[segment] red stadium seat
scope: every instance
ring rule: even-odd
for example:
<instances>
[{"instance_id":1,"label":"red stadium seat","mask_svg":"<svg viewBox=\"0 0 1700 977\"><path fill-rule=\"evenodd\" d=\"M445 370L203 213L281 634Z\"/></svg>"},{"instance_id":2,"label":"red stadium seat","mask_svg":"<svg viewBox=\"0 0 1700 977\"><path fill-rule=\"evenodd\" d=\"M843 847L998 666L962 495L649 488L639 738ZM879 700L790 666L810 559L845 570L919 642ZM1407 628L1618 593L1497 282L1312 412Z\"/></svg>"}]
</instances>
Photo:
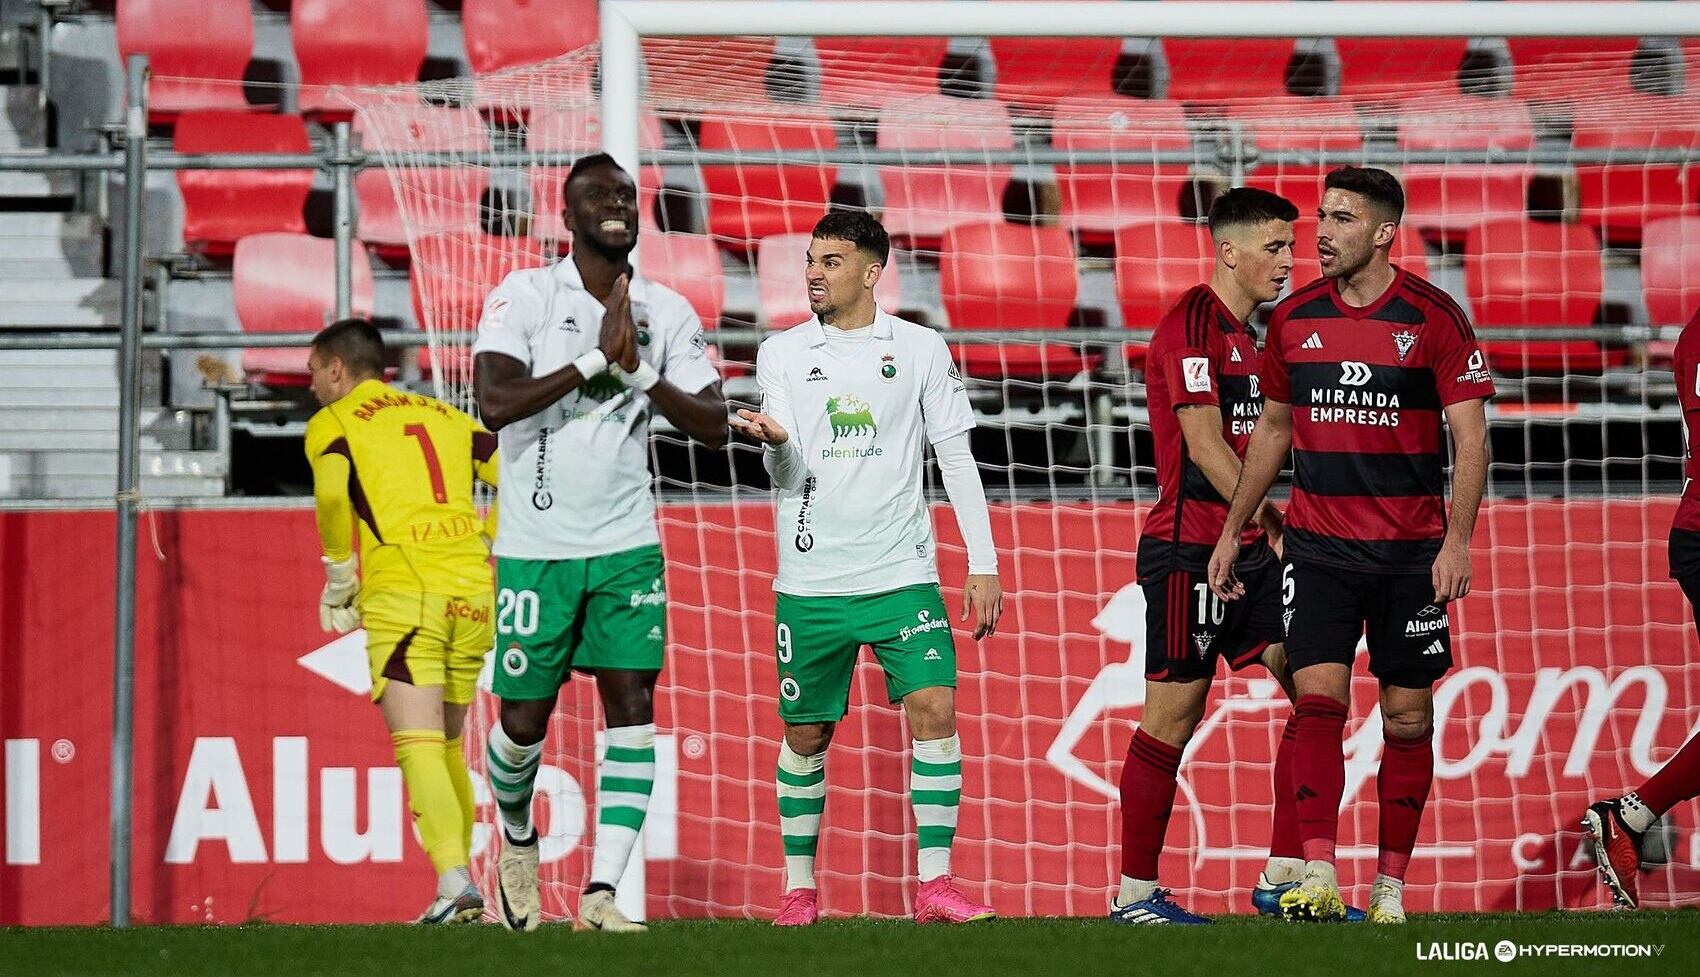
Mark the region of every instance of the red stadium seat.
<instances>
[{"instance_id":1,"label":"red stadium seat","mask_svg":"<svg viewBox=\"0 0 1700 977\"><path fill-rule=\"evenodd\" d=\"M1214 266L1214 249L1204 225L1177 221L1150 221L1123 226L1117 230L1115 238L1116 257L1115 262L1116 294L1124 326L1131 329L1153 329L1185 291L1210 279Z\"/></svg>"},{"instance_id":2,"label":"red stadium seat","mask_svg":"<svg viewBox=\"0 0 1700 977\"><path fill-rule=\"evenodd\" d=\"M1074 308L1078 288L1073 241L1063 229L996 222L954 225L943 232L940 250L940 288L942 301L953 330L996 329L1065 329ZM956 361L969 375L989 377L1066 377L1095 366L1096 358L1085 357L1069 347L1049 344L1006 344L995 346L960 344L953 353Z\"/></svg>"},{"instance_id":3,"label":"red stadium seat","mask_svg":"<svg viewBox=\"0 0 1700 977\"><path fill-rule=\"evenodd\" d=\"M1363 134L1351 103L1335 99L1279 96L1259 102L1255 110L1245 107L1248 114L1238 117L1247 138L1259 151L1330 152L1355 152L1363 147ZM1302 215L1314 215L1320 203L1326 174L1335 165L1278 164L1264 163L1247 175L1246 185L1277 193L1294 203Z\"/></svg>"},{"instance_id":4,"label":"red stadium seat","mask_svg":"<svg viewBox=\"0 0 1700 977\"><path fill-rule=\"evenodd\" d=\"M601 149L600 110L593 105L536 115L532 118L527 137L528 149L534 152L558 152L579 155L597 152ZM569 234L562 215L564 205L563 182L570 167L538 166L531 170L533 235L546 240L566 240ZM662 183L662 169L657 166L645 166L639 178L639 216L641 225L653 225L656 198ZM663 148L663 136L659 118L645 111L640 118L640 151L652 151Z\"/></svg>"},{"instance_id":5,"label":"red stadium seat","mask_svg":"<svg viewBox=\"0 0 1700 977\"><path fill-rule=\"evenodd\" d=\"M702 166L701 172L708 205L708 232L722 244L743 252L762 237L810 230L826 212L837 173L836 166L801 163L789 165ZM704 119L698 145L705 151L769 152L776 150L828 150L836 147L836 131L830 119L794 110L768 118Z\"/></svg>"},{"instance_id":6,"label":"red stadium seat","mask_svg":"<svg viewBox=\"0 0 1700 977\"><path fill-rule=\"evenodd\" d=\"M1246 98L1260 98L1285 95L1287 74L1294 52L1294 42L1290 39L1244 38L1198 39L1164 38L1163 46L1169 71L1168 99L1211 103Z\"/></svg>"},{"instance_id":7,"label":"red stadium seat","mask_svg":"<svg viewBox=\"0 0 1700 977\"><path fill-rule=\"evenodd\" d=\"M500 237L475 233L427 235L416 241L410 281L414 313L420 328L440 332L475 331L488 294L512 271L546 265L545 244L535 238ZM455 383L471 383L470 352L465 344L452 347L441 347L438 354L446 360L439 365L446 378ZM435 369L428 346L418 350L419 365L428 375Z\"/></svg>"},{"instance_id":8,"label":"red stadium seat","mask_svg":"<svg viewBox=\"0 0 1700 977\"><path fill-rule=\"evenodd\" d=\"M1459 94L1459 75L1468 46L1466 38L1337 38L1334 43L1340 62L1339 96L1368 104L1399 102L1410 98L1455 95Z\"/></svg>"},{"instance_id":9,"label":"red stadium seat","mask_svg":"<svg viewBox=\"0 0 1700 977\"><path fill-rule=\"evenodd\" d=\"M244 333L315 332L335 318L335 246L332 240L291 233L263 233L246 236L236 243L233 268L233 303ZM243 351L243 367L251 379L273 386L305 386L308 381L306 348L252 349ZM352 311L357 315L369 315L373 307L373 276L365 248L356 240L352 257Z\"/></svg>"},{"instance_id":10,"label":"red stadium seat","mask_svg":"<svg viewBox=\"0 0 1700 977\"><path fill-rule=\"evenodd\" d=\"M428 17L425 0L295 0L290 11L292 41L301 76L300 110L332 119L351 118L352 110L340 96L333 96L324 86L361 86L409 83L416 81L428 49ZM373 31L373 24L382 24L382 31Z\"/></svg>"},{"instance_id":11,"label":"red stadium seat","mask_svg":"<svg viewBox=\"0 0 1700 977\"><path fill-rule=\"evenodd\" d=\"M724 304L724 279L720 256L711 237L702 235L674 232L651 232L640 236L639 267L640 274L681 294L688 300L706 329L716 329Z\"/></svg>"},{"instance_id":12,"label":"red stadium seat","mask_svg":"<svg viewBox=\"0 0 1700 977\"><path fill-rule=\"evenodd\" d=\"M1045 113L1060 100L1069 97L1114 96L1115 92L1113 75L1122 46L1120 38L1069 38L1007 37L990 39L990 46L996 69L995 97L1009 106L1031 113Z\"/></svg>"},{"instance_id":13,"label":"red stadium seat","mask_svg":"<svg viewBox=\"0 0 1700 977\"><path fill-rule=\"evenodd\" d=\"M646 37L642 39L642 51L648 74L649 95L652 99L751 104L768 102L767 77L777 48L774 37L739 36L708 39L696 38Z\"/></svg>"},{"instance_id":14,"label":"red stadium seat","mask_svg":"<svg viewBox=\"0 0 1700 977\"><path fill-rule=\"evenodd\" d=\"M761 312L768 328L784 329L806 321L811 317L804 281L805 260L812 237L808 232L764 237L758 246L756 264ZM896 314L902 305L898 263L889 259L875 288L875 297L880 307L890 313Z\"/></svg>"},{"instance_id":15,"label":"red stadium seat","mask_svg":"<svg viewBox=\"0 0 1700 977\"><path fill-rule=\"evenodd\" d=\"M187 248L211 256L229 256L240 237L267 231L306 232L303 209L314 180L314 170L220 170L178 169L177 180L184 202L184 238ZM179 153L256 153L309 154L312 150L305 125L300 116L257 114L243 111L217 110L179 114L173 137L173 149Z\"/></svg>"},{"instance_id":16,"label":"red stadium seat","mask_svg":"<svg viewBox=\"0 0 1700 977\"><path fill-rule=\"evenodd\" d=\"M116 8L116 33L121 65L132 54L141 53L149 55L151 76L148 88L149 122L170 122L182 111L213 109L249 109L241 84L252 57L254 26L249 0L201 0L190 13L179 0L126 0Z\"/></svg>"},{"instance_id":17,"label":"red stadium seat","mask_svg":"<svg viewBox=\"0 0 1700 977\"><path fill-rule=\"evenodd\" d=\"M1687 166L1628 163L1617 165L1577 165L1576 170L1582 221L1598 229L1608 243L1633 245L1640 240L1642 225L1647 221L1694 212L1695 184ZM1627 96L1613 100L1613 111L1574 121L1573 146L1577 149L1596 149L1635 152L1650 149L1700 149L1700 99L1692 97Z\"/></svg>"},{"instance_id":18,"label":"red stadium seat","mask_svg":"<svg viewBox=\"0 0 1700 977\"><path fill-rule=\"evenodd\" d=\"M577 50L596 41L599 34L598 0L465 0L461 16L467 58L474 74L485 74L511 67L534 64Z\"/></svg>"},{"instance_id":19,"label":"red stadium seat","mask_svg":"<svg viewBox=\"0 0 1700 977\"><path fill-rule=\"evenodd\" d=\"M1466 237L1465 272L1471 310L1478 327L1530 327L1532 336L1542 327L1593 325L1597 319L1603 288L1603 275L1598 241L1592 229L1582 225L1505 219L1485 222ZM1627 350L1604 350L1595 342L1538 340L1482 342L1493 366L1508 372L1596 370L1627 361Z\"/></svg>"},{"instance_id":20,"label":"red stadium seat","mask_svg":"<svg viewBox=\"0 0 1700 977\"><path fill-rule=\"evenodd\" d=\"M1301 219L1295 223L1294 264L1289 276L1288 293L1314 281L1322 276L1316 245L1316 219L1314 215L1301 214ZM1425 246L1419 234L1407 224L1400 224L1390 254L1390 262L1418 275L1426 277L1429 271Z\"/></svg>"},{"instance_id":21,"label":"red stadium seat","mask_svg":"<svg viewBox=\"0 0 1700 977\"><path fill-rule=\"evenodd\" d=\"M1523 164L1413 164L1403 168L1400 175L1407 199L1404 223L1437 238L1459 237L1482 220L1523 217L1534 168ZM1534 142L1533 119L1526 103L1507 99L1464 97L1419 101L1406 106L1400 122L1399 141L1400 149L1426 151L1482 150L1527 150Z\"/></svg>"},{"instance_id":22,"label":"red stadium seat","mask_svg":"<svg viewBox=\"0 0 1700 977\"><path fill-rule=\"evenodd\" d=\"M1680 326L1686 324L1700 306L1700 215L1659 219L1645 225L1641 247L1641 271L1643 294L1650 324Z\"/></svg>"},{"instance_id":23,"label":"red stadium seat","mask_svg":"<svg viewBox=\"0 0 1700 977\"><path fill-rule=\"evenodd\" d=\"M358 235L385 259L404 260L407 256L408 235L398 195L406 201L405 208L416 221L415 234L463 233L478 230L480 198L485 188L484 167L466 165L450 167L407 167L398 174L394 184L384 168L370 167L356 175L355 188L360 210ZM370 124L364 115L357 117L356 126L367 149L384 148L397 152L448 151L487 153L491 144L482 118L475 110L420 104L400 113L387 111L376 116L377 125Z\"/></svg>"},{"instance_id":24,"label":"red stadium seat","mask_svg":"<svg viewBox=\"0 0 1700 977\"><path fill-rule=\"evenodd\" d=\"M1519 98L1540 101L1628 94L1633 91L1630 68L1639 41L1635 38L1512 38L1506 40L1513 66L1514 95ZM1609 7L1600 7L1601 17L1610 17Z\"/></svg>"},{"instance_id":25,"label":"red stadium seat","mask_svg":"<svg viewBox=\"0 0 1700 977\"><path fill-rule=\"evenodd\" d=\"M892 236L926 248L936 244L946 229L954 225L1002 219L1004 197L1012 167L1002 163L983 166L957 165L946 167L901 166L881 168L880 177L885 196L883 222ZM1015 145L1006 110L999 102L934 95L920 98L880 113L877 142L880 149L909 150L1010 150Z\"/></svg>"},{"instance_id":26,"label":"red stadium seat","mask_svg":"<svg viewBox=\"0 0 1700 977\"><path fill-rule=\"evenodd\" d=\"M948 40L944 38L870 38L816 37L814 43L820 69L820 101L827 105L840 108L876 110L890 104L919 96L939 93L942 62L948 51Z\"/></svg>"},{"instance_id":27,"label":"red stadium seat","mask_svg":"<svg viewBox=\"0 0 1700 977\"><path fill-rule=\"evenodd\" d=\"M1134 221L1180 218L1182 196L1190 187L1189 168L1186 164L1156 166L1129 163L1112 166L1057 164L1056 173L1061 199L1061 223L1091 245L1110 243L1117 227ZM1068 98L1057 102L1053 113L1052 146L1064 152L1114 149L1134 151L1190 150L1192 143L1181 103L1120 98Z\"/></svg>"}]
</instances>

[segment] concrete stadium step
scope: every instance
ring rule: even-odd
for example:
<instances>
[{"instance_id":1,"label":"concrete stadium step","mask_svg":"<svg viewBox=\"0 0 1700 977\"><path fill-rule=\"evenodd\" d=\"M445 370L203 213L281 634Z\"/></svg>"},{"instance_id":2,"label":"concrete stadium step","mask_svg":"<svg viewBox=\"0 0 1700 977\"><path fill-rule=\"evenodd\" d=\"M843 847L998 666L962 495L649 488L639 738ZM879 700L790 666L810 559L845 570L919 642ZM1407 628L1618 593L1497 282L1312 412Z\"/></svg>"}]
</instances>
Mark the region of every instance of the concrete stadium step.
<instances>
[{"instance_id":1,"label":"concrete stadium step","mask_svg":"<svg viewBox=\"0 0 1700 977\"><path fill-rule=\"evenodd\" d=\"M35 279L94 278L104 275L103 262L104 243L100 225L94 215L40 212L0 212L0 280Z\"/></svg>"},{"instance_id":2,"label":"concrete stadium step","mask_svg":"<svg viewBox=\"0 0 1700 977\"><path fill-rule=\"evenodd\" d=\"M45 451L101 451L115 454L117 445L118 409L106 407L32 407L8 409L0 413L0 452ZM191 442L190 420L187 416L166 408L148 408L139 412L139 445L144 452L184 451Z\"/></svg>"},{"instance_id":3,"label":"concrete stadium step","mask_svg":"<svg viewBox=\"0 0 1700 977\"><path fill-rule=\"evenodd\" d=\"M46 146L46 118L38 103L39 87L34 85L0 85L0 150L34 149Z\"/></svg>"},{"instance_id":4,"label":"concrete stadium step","mask_svg":"<svg viewBox=\"0 0 1700 977\"><path fill-rule=\"evenodd\" d=\"M116 280L95 278L9 279L4 289L8 301L0 302L0 328L116 328L120 323L121 283Z\"/></svg>"},{"instance_id":5,"label":"concrete stadium step","mask_svg":"<svg viewBox=\"0 0 1700 977\"><path fill-rule=\"evenodd\" d=\"M0 451L0 497L87 499L112 497L116 483L116 457L113 451L13 452ZM216 496L224 493L225 462L215 451L164 451L142 453L141 490L145 497Z\"/></svg>"},{"instance_id":6,"label":"concrete stadium step","mask_svg":"<svg viewBox=\"0 0 1700 977\"><path fill-rule=\"evenodd\" d=\"M76 183L74 175L62 172L47 173L23 171L0 171L0 198L20 198L33 199L70 197L74 194Z\"/></svg>"}]
</instances>

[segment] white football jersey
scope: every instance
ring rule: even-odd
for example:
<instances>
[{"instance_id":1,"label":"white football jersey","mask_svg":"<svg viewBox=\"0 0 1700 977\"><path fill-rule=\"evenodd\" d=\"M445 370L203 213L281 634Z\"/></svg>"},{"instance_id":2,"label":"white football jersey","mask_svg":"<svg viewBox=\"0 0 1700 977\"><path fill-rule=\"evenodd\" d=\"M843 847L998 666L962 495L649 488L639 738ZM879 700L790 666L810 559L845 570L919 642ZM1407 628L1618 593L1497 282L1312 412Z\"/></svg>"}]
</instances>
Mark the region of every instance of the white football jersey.
<instances>
[{"instance_id":1,"label":"white football jersey","mask_svg":"<svg viewBox=\"0 0 1700 977\"><path fill-rule=\"evenodd\" d=\"M548 560L590 558L658 542L648 460L649 399L605 372L539 413L506 426L498 433L501 458L497 534L492 550L499 557ZM604 305L587 291L570 256L549 267L511 272L487 298L472 353L495 352L521 360L534 378L551 374L597 346ZM686 299L668 288L638 276L629 285L641 357L684 392L698 392L720 379L707 357L701 323Z\"/></svg>"},{"instance_id":2,"label":"white football jersey","mask_svg":"<svg viewBox=\"0 0 1700 977\"><path fill-rule=\"evenodd\" d=\"M779 555L775 590L797 596L865 595L938 580L932 528L923 490L923 448L973 429L975 423L964 383L940 334L879 310L868 341L846 353L831 347L818 317L764 341L757 356L757 377L763 393L762 411L782 425L799 447L808 475L802 490L778 492L776 525Z\"/></svg>"}]
</instances>

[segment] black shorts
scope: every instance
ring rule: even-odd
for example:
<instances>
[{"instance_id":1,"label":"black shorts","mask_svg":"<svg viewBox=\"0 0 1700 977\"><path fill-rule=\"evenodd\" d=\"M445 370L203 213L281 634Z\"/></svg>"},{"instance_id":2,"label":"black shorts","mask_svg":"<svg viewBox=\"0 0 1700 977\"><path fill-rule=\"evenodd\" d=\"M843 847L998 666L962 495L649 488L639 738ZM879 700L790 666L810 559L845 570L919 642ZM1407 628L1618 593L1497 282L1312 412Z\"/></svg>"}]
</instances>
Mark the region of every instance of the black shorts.
<instances>
[{"instance_id":1,"label":"black shorts","mask_svg":"<svg viewBox=\"0 0 1700 977\"><path fill-rule=\"evenodd\" d=\"M1236 671L1258 661L1266 647L1283 641L1281 597L1280 564L1271 562L1261 567L1237 573L1247 592L1237 601L1222 601L1209 591L1206 572L1179 570L1148 580L1142 585L1146 602L1146 677L1153 681L1186 681L1214 677L1218 658L1225 658Z\"/></svg>"},{"instance_id":2,"label":"black shorts","mask_svg":"<svg viewBox=\"0 0 1700 977\"><path fill-rule=\"evenodd\" d=\"M1370 672L1385 685L1427 689L1453 666L1447 608L1435 604L1432 577L1428 574L1374 574L1314 564L1289 565L1284 594L1287 619L1286 657L1291 671L1322 663L1353 664L1359 638L1367 635Z\"/></svg>"},{"instance_id":3,"label":"black shorts","mask_svg":"<svg viewBox=\"0 0 1700 977\"><path fill-rule=\"evenodd\" d=\"M1700 631L1700 534L1693 531L1672 529L1669 538L1668 552L1671 577L1679 584L1695 613L1697 630Z\"/></svg>"}]
</instances>

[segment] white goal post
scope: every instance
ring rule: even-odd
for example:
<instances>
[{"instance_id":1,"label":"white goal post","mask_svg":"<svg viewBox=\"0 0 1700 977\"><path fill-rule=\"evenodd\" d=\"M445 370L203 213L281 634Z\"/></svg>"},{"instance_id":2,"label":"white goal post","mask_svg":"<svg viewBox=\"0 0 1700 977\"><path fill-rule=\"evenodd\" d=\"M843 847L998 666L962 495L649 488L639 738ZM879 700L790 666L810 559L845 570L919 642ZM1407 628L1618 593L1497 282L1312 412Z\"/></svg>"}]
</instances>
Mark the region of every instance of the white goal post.
<instances>
[{"instance_id":1,"label":"white goal post","mask_svg":"<svg viewBox=\"0 0 1700 977\"><path fill-rule=\"evenodd\" d=\"M1204 38L1445 37L1469 36L1574 37L1700 36L1700 3L1545 3L1183 2L1137 3L1103 0L1045 3L1042 22L1035 21L1032 5L966 0L951 2L894 2L890 0L605 0L600 6L602 136L604 149L631 173L639 166L640 42L641 37L810 36L1035 36L1058 37L1157 36Z\"/></svg>"}]
</instances>

